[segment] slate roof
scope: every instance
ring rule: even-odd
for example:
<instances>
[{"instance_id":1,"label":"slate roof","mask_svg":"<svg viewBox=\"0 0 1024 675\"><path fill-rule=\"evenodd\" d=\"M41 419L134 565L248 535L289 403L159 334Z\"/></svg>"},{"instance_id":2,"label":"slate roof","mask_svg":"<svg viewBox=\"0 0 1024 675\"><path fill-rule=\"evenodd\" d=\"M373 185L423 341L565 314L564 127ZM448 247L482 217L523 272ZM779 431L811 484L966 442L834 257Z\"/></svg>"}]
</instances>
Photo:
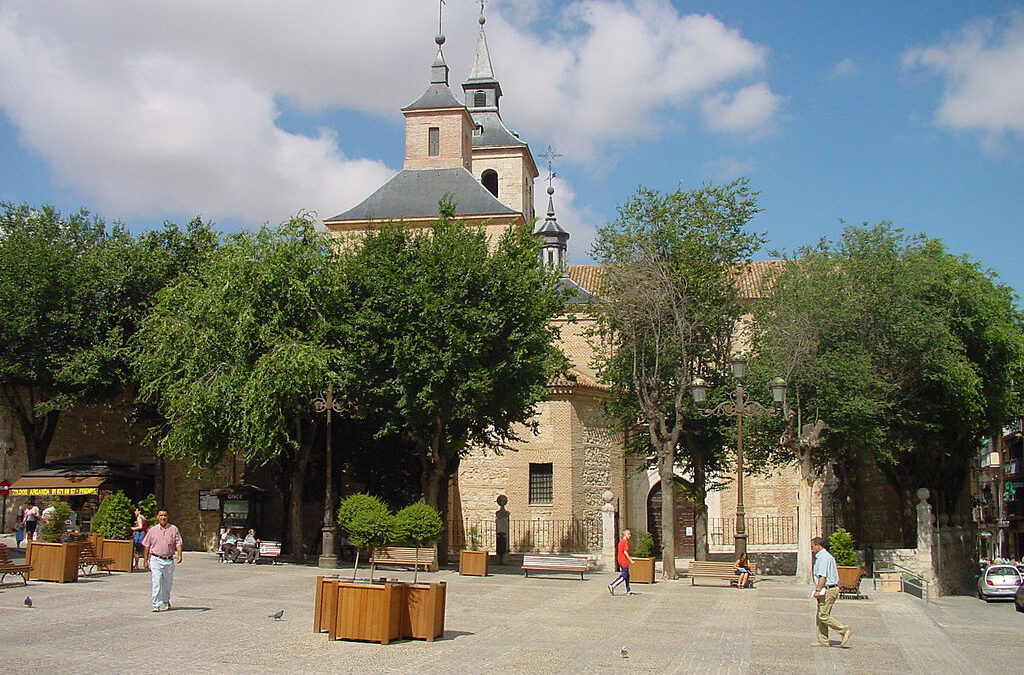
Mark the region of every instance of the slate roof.
<instances>
[{"instance_id":1,"label":"slate roof","mask_svg":"<svg viewBox=\"0 0 1024 675\"><path fill-rule=\"evenodd\" d=\"M401 109L404 111L411 110L447 108L460 108L464 107L462 102L457 99L447 84L431 84L418 100Z\"/></svg>"},{"instance_id":2,"label":"slate roof","mask_svg":"<svg viewBox=\"0 0 1024 675\"><path fill-rule=\"evenodd\" d=\"M766 297L769 283L773 275L783 268L785 261L779 260L753 261L743 266L742 272L736 276L736 282L741 298L749 300ZM598 264L590 265L570 265L566 267L570 278L582 288L595 296L599 296L603 266Z\"/></svg>"},{"instance_id":3,"label":"slate roof","mask_svg":"<svg viewBox=\"0 0 1024 675\"><path fill-rule=\"evenodd\" d=\"M449 168L405 169L396 175L361 203L351 209L325 221L326 222L361 220L393 220L438 217L438 203L446 193L450 193L455 202L457 216L505 216L519 214L500 202L462 166Z\"/></svg>"}]
</instances>

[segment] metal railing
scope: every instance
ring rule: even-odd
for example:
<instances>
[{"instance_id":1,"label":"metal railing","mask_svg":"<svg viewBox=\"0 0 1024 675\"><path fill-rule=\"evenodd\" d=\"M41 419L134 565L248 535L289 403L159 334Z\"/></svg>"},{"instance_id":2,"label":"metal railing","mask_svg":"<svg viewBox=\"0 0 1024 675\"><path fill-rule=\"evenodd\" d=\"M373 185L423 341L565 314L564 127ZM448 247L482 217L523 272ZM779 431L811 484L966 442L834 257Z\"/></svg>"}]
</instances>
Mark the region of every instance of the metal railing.
<instances>
[{"instance_id":1,"label":"metal railing","mask_svg":"<svg viewBox=\"0 0 1024 675\"><path fill-rule=\"evenodd\" d=\"M508 553L547 552L573 552L580 553L600 550L602 533L600 518L547 520L509 520ZM480 546L491 551L497 551L497 540L494 520L457 520L448 522L449 550L456 551L466 547L470 540L470 531L474 528Z\"/></svg>"},{"instance_id":2,"label":"metal railing","mask_svg":"<svg viewBox=\"0 0 1024 675\"><path fill-rule=\"evenodd\" d=\"M798 526L796 517L786 516L764 516L762 517L746 517L745 522L748 545L792 545L798 543ZM727 546L733 543L735 535L735 518L708 518L709 543L713 546ZM811 519L811 536L828 536L835 528L834 518L817 516Z\"/></svg>"},{"instance_id":3,"label":"metal railing","mask_svg":"<svg viewBox=\"0 0 1024 675\"><path fill-rule=\"evenodd\" d=\"M896 563L888 563L888 567L874 567L872 578L874 591L878 589L878 584L900 582L901 586L900 590L928 602L930 597L928 580L905 567ZM879 577L884 574L898 574L900 579L883 579Z\"/></svg>"}]
</instances>

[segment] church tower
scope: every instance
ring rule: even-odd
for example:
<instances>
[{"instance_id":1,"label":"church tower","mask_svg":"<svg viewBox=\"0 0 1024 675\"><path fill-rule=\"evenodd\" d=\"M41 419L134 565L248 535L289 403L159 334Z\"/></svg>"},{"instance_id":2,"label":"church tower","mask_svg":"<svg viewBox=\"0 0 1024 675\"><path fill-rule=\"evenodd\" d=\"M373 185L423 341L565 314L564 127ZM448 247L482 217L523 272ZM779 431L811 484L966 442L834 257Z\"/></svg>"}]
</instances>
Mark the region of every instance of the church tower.
<instances>
[{"instance_id":1,"label":"church tower","mask_svg":"<svg viewBox=\"0 0 1024 675\"><path fill-rule=\"evenodd\" d=\"M482 13L479 18L480 28L473 62L468 78L462 85L468 111L472 119L471 174L501 202L510 208L523 214L528 222L534 217L534 181L539 174L528 145L505 126L500 116L499 101L502 94L500 85L493 72L484 27L486 20Z\"/></svg>"}]
</instances>

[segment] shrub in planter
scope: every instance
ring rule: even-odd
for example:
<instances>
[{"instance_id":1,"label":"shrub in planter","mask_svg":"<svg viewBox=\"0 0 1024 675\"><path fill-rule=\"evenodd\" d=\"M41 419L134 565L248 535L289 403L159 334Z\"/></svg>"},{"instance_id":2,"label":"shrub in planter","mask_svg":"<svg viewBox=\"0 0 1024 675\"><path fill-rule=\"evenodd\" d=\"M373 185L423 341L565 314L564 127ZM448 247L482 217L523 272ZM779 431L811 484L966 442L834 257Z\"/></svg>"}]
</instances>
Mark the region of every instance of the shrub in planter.
<instances>
[{"instance_id":1,"label":"shrub in planter","mask_svg":"<svg viewBox=\"0 0 1024 675\"><path fill-rule=\"evenodd\" d=\"M839 527L829 537L829 551L836 561L837 566L857 566L859 565L855 552L852 536L846 529Z\"/></svg>"},{"instance_id":2,"label":"shrub in planter","mask_svg":"<svg viewBox=\"0 0 1024 675\"><path fill-rule=\"evenodd\" d=\"M70 521L72 510L68 502L59 500L52 503L53 509L50 514L47 522L43 527L40 535L40 539L45 542L55 543L61 541L65 534Z\"/></svg>"},{"instance_id":3,"label":"shrub in planter","mask_svg":"<svg viewBox=\"0 0 1024 675\"><path fill-rule=\"evenodd\" d=\"M354 580L358 569L359 548L373 548L386 546L398 537L393 517L388 508L379 498L365 493L359 493L350 496L343 500L339 507L337 520L339 528L348 535L356 549L355 564L353 574ZM370 576L372 580L374 568L372 562Z\"/></svg>"},{"instance_id":4,"label":"shrub in planter","mask_svg":"<svg viewBox=\"0 0 1024 675\"><path fill-rule=\"evenodd\" d=\"M630 571L632 581L636 583L655 583L655 576L654 541L649 532L640 530L633 533L630 543L630 554L634 561Z\"/></svg>"},{"instance_id":5,"label":"shrub in planter","mask_svg":"<svg viewBox=\"0 0 1024 675\"><path fill-rule=\"evenodd\" d=\"M103 537L109 539L130 539L134 516L132 502L123 491L119 491L105 498L97 510L93 520L92 530L97 532Z\"/></svg>"},{"instance_id":6,"label":"shrub in planter","mask_svg":"<svg viewBox=\"0 0 1024 675\"><path fill-rule=\"evenodd\" d=\"M652 535L646 531L635 531L631 538L631 556L637 558L645 558L652 557L654 552L654 541Z\"/></svg>"},{"instance_id":7,"label":"shrub in planter","mask_svg":"<svg viewBox=\"0 0 1024 675\"><path fill-rule=\"evenodd\" d=\"M401 509L394 517L394 524L399 540L413 544L418 548L423 547L425 543L437 541L443 530L443 522L437 510L421 501ZM418 577L418 563L414 568L414 584Z\"/></svg>"}]
</instances>

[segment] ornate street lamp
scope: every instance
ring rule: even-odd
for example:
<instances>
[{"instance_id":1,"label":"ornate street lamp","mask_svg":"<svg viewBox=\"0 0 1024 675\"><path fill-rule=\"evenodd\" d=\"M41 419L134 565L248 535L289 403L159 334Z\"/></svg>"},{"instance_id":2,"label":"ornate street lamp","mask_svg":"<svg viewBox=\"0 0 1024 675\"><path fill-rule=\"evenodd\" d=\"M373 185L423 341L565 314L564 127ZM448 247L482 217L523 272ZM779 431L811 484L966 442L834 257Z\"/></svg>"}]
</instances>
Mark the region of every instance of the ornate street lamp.
<instances>
[{"instance_id":1,"label":"ornate street lamp","mask_svg":"<svg viewBox=\"0 0 1024 675\"><path fill-rule=\"evenodd\" d=\"M325 504L322 531L322 547L321 554L318 559L318 567L325 568L338 568L338 562L335 547L336 524L334 503L332 436L332 413L342 413L345 407L344 402L334 398L333 387L328 386L319 397L313 399L313 406L316 413L326 413L326 473Z\"/></svg>"},{"instance_id":2,"label":"ornate street lamp","mask_svg":"<svg viewBox=\"0 0 1024 675\"><path fill-rule=\"evenodd\" d=\"M737 501L735 531L735 553L738 558L746 553L747 536L745 526L745 512L743 498L744 455L743 444L743 416L767 416L776 412L755 401L748 400L743 385L747 364L744 358L737 356L731 362L733 374L736 384L736 390L728 394L729 398L711 409L700 409L700 414L706 417L715 416L737 417ZM776 409L783 409L787 384L783 378L777 376L770 384ZM707 383L699 377L692 380L691 389L694 401L699 405L707 401Z\"/></svg>"}]
</instances>

